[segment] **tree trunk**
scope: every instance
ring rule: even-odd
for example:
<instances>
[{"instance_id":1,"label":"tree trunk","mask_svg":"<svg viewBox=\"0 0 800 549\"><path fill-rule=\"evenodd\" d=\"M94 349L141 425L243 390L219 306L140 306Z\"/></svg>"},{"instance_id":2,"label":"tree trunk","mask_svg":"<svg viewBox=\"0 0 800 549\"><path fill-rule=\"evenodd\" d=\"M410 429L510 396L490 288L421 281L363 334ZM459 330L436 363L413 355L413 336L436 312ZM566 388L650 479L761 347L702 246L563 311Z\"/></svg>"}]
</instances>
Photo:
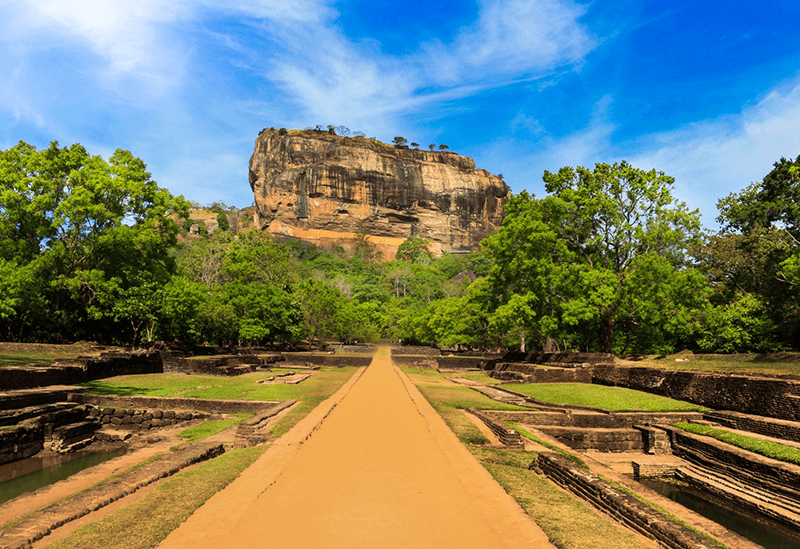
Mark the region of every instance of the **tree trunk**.
<instances>
[{"instance_id":1,"label":"tree trunk","mask_svg":"<svg viewBox=\"0 0 800 549\"><path fill-rule=\"evenodd\" d=\"M601 309L602 319L602 325L601 340L603 352L611 354L613 353L614 319L613 314L613 309L607 309Z\"/></svg>"}]
</instances>

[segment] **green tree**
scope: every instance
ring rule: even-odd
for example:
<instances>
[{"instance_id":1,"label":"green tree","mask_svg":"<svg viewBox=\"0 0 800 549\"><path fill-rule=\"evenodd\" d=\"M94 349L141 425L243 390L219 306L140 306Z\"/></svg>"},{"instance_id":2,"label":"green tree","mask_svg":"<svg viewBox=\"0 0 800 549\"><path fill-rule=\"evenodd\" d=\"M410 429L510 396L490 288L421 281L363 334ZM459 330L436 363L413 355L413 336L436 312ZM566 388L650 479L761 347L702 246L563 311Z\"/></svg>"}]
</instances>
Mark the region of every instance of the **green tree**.
<instances>
[{"instance_id":1,"label":"green tree","mask_svg":"<svg viewBox=\"0 0 800 549\"><path fill-rule=\"evenodd\" d=\"M717 291L717 302L736 311L741 294L753 293L764 307L760 309L752 309L770 320L775 330L774 336L788 345L794 345L800 332L800 287L792 274L800 249L800 155L794 160L781 158L762 181L751 184L739 193L733 193L718 202L719 215L718 220L722 228L719 234L711 236L703 247L694 250L702 268L708 271Z\"/></svg>"},{"instance_id":2,"label":"green tree","mask_svg":"<svg viewBox=\"0 0 800 549\"><path fill-rule=\"evenodd\" d=\"M425 239L411 235L399 245L395 256L396 260L415 263L429 264L434 255L429 251L429 241Z\"/></svg>"},{"instance_id":3,"label":"green tree","mask_svg":"<svg viewBox=\"0 0 800 549\"><path fill-rule=\"evenodd\" d=\"M614 352L615 344L622 350L631 339L626 330L641 325L652 305L627 296L645 295L645 280L660 285L667 283L642 275L656 265L673 273L686 268L686 246L699 241L699 214L673 198L670 192L675 180L661 172L639 170L624 162L615 165L597 164L594 170L564 167L556 175L546 171L543 177L550 196L537 201L526 193L512 197L506 207L507 214L501 229L484 241L484 248L496 260L489 276L495 291L488 306L493 310L509 301L515 293L534 308L535 326L530 327L538 337L570 337L576 346ZM697 291L702 294L703 278L695 276L690 279L701 286Z\"/></svg>"},{"instance_id":4,"label":"green tree","mask_svg":"<svg viewBox=\"0 0 800 549\"><path fill-rule=\"evenodd\" d=\"M395 147L400 148L405 148L409 145L407 139L401 136L395 136L392 142Z\"/></svg>"},{"instance_id":5,"label":"green tree","mask_svg":"<svg viewBox=\"0 0 800 549\"><path fill-rule=\"evenodd\" d=\"M110 306L112 291L130 291L139 284L133 273L147 271L152 280L165 284L175 267L169 249L175 245L178 228L176 220L187 215L189 203L161 188L151 179L144 163L127 151L118 150L106 161L99 156L91 156L80 144L62 148L55 142L42 152L21 141L16 147L0 153L0 261L14 261L27 277L14 292L27 298L16 302L14 315L8 315L10 332L21 334L28 328L28 338L66 340L88 337L95 339L122 337L119 325L103 320L117 317Z\"/></svg>"}]
</instances>

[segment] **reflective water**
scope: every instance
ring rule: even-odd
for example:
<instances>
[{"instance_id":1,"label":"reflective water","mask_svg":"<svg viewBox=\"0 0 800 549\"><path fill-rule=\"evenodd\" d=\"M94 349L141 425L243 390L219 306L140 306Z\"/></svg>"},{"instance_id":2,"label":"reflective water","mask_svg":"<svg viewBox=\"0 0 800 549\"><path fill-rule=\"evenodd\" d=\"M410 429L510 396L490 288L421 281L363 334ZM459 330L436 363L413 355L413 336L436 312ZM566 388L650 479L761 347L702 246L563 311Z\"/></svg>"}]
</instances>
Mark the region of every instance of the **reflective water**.
<instances>
[{"instance_id":1,"label":"reflective water","mask_svg":"<svg viewBox=\"0 0 800 549\"><path fill-rule=\"evenodd\" d=\"M31 492L64 479L83 470L125 453L124 448L117 451L105 453L78 452L61 456L35 457L7 464L0 466L0 504L15 498L26 492Z\"/></svg>"},{"instance_id":2,"label":"reflective water","mask_svg":"<svg viewBox=\"0 0 800 549\"><path fill-rule=\"evenodd\" d=\"M722 501L700 490L685 485L649 479L641 479L641 483L668 498L745 537L767 549L800 549L800 533L780 523L754 514L731 503Z\"/></svg>"}]
</instances>

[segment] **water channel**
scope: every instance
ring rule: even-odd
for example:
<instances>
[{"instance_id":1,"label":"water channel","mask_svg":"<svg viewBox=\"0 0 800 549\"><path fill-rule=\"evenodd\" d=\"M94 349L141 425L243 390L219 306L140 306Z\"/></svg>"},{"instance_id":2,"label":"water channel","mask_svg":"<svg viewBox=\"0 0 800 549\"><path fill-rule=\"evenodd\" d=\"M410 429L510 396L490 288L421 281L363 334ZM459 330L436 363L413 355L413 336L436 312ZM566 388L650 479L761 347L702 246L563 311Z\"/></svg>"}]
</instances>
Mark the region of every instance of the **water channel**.
<instances>
[{"instance_id":1,"label":"water channel","mask_svg":"<svg viewBox=\"0 0 800 549\"><path fill-rule=\"evenodd\" d=\"M758 516L747 510L731 503L723 501L701 490L682 484L672 482L647 479L640 479L641 483L651 489L689 509L768 549L797 549L800 545L800 532L796 531L785 525L764 517Z\"/></svg>"},{"instance_id":2,"label":"water channel","mask_svg":"<svg viewBox=\"0 0 800 549\"><path fill-rule=\"evenodd\" d=\"M64 479L85 469L124 454L127 449L123 448L116 451L101 453L94 453L87 451L73 453L69 454L43 457L34 457L0 466L0 505L27 492L31 492Z\"/></svg>"}]
</instances>

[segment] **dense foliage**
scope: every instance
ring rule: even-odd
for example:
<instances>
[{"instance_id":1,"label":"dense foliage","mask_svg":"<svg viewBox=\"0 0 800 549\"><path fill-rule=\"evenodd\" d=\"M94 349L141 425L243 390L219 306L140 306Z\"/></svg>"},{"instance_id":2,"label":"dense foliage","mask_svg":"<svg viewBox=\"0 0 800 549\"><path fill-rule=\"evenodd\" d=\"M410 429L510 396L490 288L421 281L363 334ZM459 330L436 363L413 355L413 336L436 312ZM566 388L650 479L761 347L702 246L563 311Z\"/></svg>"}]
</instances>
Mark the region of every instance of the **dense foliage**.
<instances>
[{"instance_id":1,"label":"dense foliage","mask_svg":"<svg viewBox=\"0 0 800 549\"><path fill-rule=\"evenodd\" d=\"M286 344L305 339L371 341L386 338L412 343L487 348L553 347L622 353L666 353L686 348L709 352L767 351L791 348L798 334L800 275L800 160L781 159L765 179L719 201L721 232L703 234L698 216L672 197L673 179L661 172L640 170L625 163L545 172L547 197L538 199L525 192L510 198L503 227L483 242L484 252L433 257L426 240L412 236L399 247L395 258L383 258L366 233L358 233L350 250L323 251L299 242L275 243L267 233L243 229L232 208L220 202L208 206L206 219L217 219L216 227L188 235L190 204L156 185L141 160L120 149L106 161L77 145L61 148L55 142L42 152L23 142L0 154L0 338L15 341L73 341L83 339L136 345L145 340L160 339L213 344Z\"/></svg>"}]
</instances>

